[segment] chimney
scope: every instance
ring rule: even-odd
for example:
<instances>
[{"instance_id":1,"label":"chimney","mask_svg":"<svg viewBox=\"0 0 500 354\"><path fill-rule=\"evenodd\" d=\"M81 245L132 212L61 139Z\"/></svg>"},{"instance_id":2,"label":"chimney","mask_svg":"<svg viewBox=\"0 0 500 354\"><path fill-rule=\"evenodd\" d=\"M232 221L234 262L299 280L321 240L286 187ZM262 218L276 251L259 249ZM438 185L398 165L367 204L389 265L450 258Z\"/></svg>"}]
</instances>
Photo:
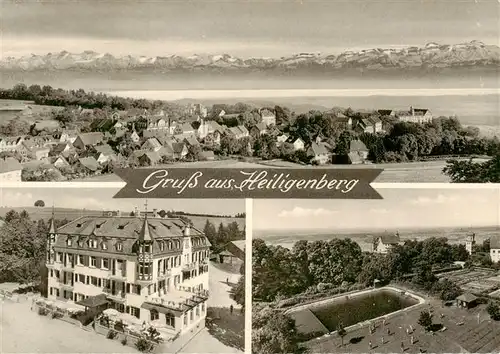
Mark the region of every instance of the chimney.
<instances>
[{"instance_id":1,"label":"chimney","mask_svg":"<svg viewBox=\"0 0 500 354\"><path fill-rule=\"evenodd\" d=\"M152 216L153 218L157 218L158 216L157 210L155 207L152 211Z\"/></svg>"},{"instance_id":2,"label":"chimney","mask_svg":"<svg viewBox=\"0 0 500 354\"><path fill-rule=\"evenodd\" d=\"M183 235L186 236L190 236L190 226L191 225L187 224L184 229L183 231Z\"/></svg>"}]
</instances>

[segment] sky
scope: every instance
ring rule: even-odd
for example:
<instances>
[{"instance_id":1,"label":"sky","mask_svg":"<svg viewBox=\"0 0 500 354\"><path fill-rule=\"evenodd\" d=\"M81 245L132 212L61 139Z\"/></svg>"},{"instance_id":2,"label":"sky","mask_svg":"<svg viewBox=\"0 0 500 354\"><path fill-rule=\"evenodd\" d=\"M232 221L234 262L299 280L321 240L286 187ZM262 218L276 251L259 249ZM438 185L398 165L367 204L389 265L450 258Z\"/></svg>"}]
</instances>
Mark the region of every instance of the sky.
<instances>
[{"instance_id":1,"label":"sky","mask_svg":"<svg viewBox=\"0 0 500 354\"><path fill-rule=\"evenodd\" d=\"M480 40L488 44L499 44L498 30L500 2L493 0L305 0L174 0L157 1L121 0L88 0L84 1L68 0L0 0L1 52L3 57L63 51L78 52L90 50L118 55L166 55L219 54L223 52L244 57L277 57L303 52L335 53L349 49L419 45L434 42L451 44L474 40Z\"/></svg>"},{"instance_id":2,"label":"sky","mask_svg":"<svg viewBox=\"0 0 500 354\"><path fill-rule=\"evenodd\" d=\"M119 189L113 188L98 188L94 189L72 188L52 188L42 189L23 188L11 189L5 188L0 190L0 207L33 207L36 200L44 200L46 207L67 208L110 211L113 210L119 210L124 212L132 211L137 207L141 210L145 209L145 199L112 199ZM213 200L208 199L204 200L194 199L151 199L147 200L148 206L148 210L155 208L159 210L172 210L203 214L220 215L236 215L234 214L245 212L245 204L244 200Z\"/></svg>"},{"instance_id":3,"label":"sky","mask_svg":"<svg viewBox=\"0 0 500 354\"><path fill-rule=\"evenodd\" d=\"M384 200L253 200L253 230L304 230L321 229L336 230L357 229L361 230L372 229L455 227L488 226L500 226L500 193L498 189L381 189L377 190L382 196Z\"/></svg>"}]
</instances>

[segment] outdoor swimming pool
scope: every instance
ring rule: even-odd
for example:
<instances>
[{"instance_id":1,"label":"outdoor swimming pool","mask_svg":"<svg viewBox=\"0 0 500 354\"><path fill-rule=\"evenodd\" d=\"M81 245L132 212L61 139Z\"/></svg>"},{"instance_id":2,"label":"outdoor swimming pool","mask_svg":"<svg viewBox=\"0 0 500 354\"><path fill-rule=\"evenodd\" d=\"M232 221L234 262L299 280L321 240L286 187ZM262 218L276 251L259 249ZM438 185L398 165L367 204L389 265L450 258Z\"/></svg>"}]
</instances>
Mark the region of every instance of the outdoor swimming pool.
<instances>
[{"instance_id":1,"label":"outdoor swimming pool","mask_svg":"<svg viewBox=\"0 0 500 354\"><path fill-rule=\"evenodd\" d=\"M340 296L310 304L301 306L289 312L289 315L296 320L297 329L303 333L317 333L321 332L325 333L335 331L340 321L344 327L347 327L401 310L420 303L422 300L411 294L405 293L393 288L382 288L350 294L349 296Z\"/></svg>"}]
</instances>

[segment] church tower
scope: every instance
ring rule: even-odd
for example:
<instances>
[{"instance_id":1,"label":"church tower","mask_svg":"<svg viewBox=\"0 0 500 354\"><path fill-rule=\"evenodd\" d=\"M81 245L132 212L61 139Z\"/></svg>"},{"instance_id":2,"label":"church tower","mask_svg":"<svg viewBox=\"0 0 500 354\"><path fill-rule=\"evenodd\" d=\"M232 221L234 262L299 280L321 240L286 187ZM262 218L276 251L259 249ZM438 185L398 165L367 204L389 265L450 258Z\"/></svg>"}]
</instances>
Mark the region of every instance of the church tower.
<instances>
[{"instance_id":1,"label":"church tower","mask_svg":"<svg viewBox=\"0 0 500 354\"><path fill-rule=\"evenodd\" d=\"M474 246L476 242L475 239L475 233L472 232L468 234L466 240L466 249L469 254L470 255L471 255L473 250L473 246Z\"/></svg>"}]
</instances>

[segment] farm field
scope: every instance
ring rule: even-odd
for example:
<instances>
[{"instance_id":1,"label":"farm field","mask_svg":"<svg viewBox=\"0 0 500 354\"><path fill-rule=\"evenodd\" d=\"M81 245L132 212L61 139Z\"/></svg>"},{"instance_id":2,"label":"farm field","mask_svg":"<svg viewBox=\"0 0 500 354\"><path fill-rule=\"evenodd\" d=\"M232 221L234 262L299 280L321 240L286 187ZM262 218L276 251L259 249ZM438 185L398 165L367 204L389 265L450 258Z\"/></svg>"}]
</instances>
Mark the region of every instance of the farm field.
<instances>
[{"instance_id":1,"label":"farm field","mask_svg":"<svg viewBox=\"0 0 500 354\"><path fill-rule=\"evenodd\" d=\"M64 109L64 107L50 106L42 105L38 105L31 101L26 101L12 100L0 99L0 109L3 107L20 107L27 106L31 107L32 115L24 115L19 112L10 112L0 111L0 125L4 125L9 121L15 118L17 118L27 122L27 123L32 124L38 121L46 120L51 122L51 111L59 111Z\"/></svg>"},{"instance_id":2,"label":"farm field","mask_svg":"<svg viewBox=\"0 0 500 354\"><path fill-rule=\"evenodd\" d=\"M380 176L376 178L375 183L450 183L449 177L441 172L446 165L446 161L426 161L420 162L385 164L342 165L327 165L321 166L321 168L334 169L361 169L380 168L384 169ZM156 168L243 168L313 168L315 167L301 165L285 161L278 160L246 162L233 159L229 160L189 162L178 163L174 165L160 165L154 167ZM88 182L94 181L99 182L118 182L122 180L114 174L108 174L89 177L81 180Z\"/></svg>"},{"instance_id":3,"label":"farm field","mask_svg":"<svg viewBox=\"0 0 500 354\"><path fill-rule=\"evenodd\" d=\"M458 285L464 291L471 292L477 294L488 294L492 296L498 297L498 291L500 288L500 275L498 271L488 269L477 268L473 269L465 269L448 273L443 273L440 277L448 279Z\"/></svg>"}]
</instances>

